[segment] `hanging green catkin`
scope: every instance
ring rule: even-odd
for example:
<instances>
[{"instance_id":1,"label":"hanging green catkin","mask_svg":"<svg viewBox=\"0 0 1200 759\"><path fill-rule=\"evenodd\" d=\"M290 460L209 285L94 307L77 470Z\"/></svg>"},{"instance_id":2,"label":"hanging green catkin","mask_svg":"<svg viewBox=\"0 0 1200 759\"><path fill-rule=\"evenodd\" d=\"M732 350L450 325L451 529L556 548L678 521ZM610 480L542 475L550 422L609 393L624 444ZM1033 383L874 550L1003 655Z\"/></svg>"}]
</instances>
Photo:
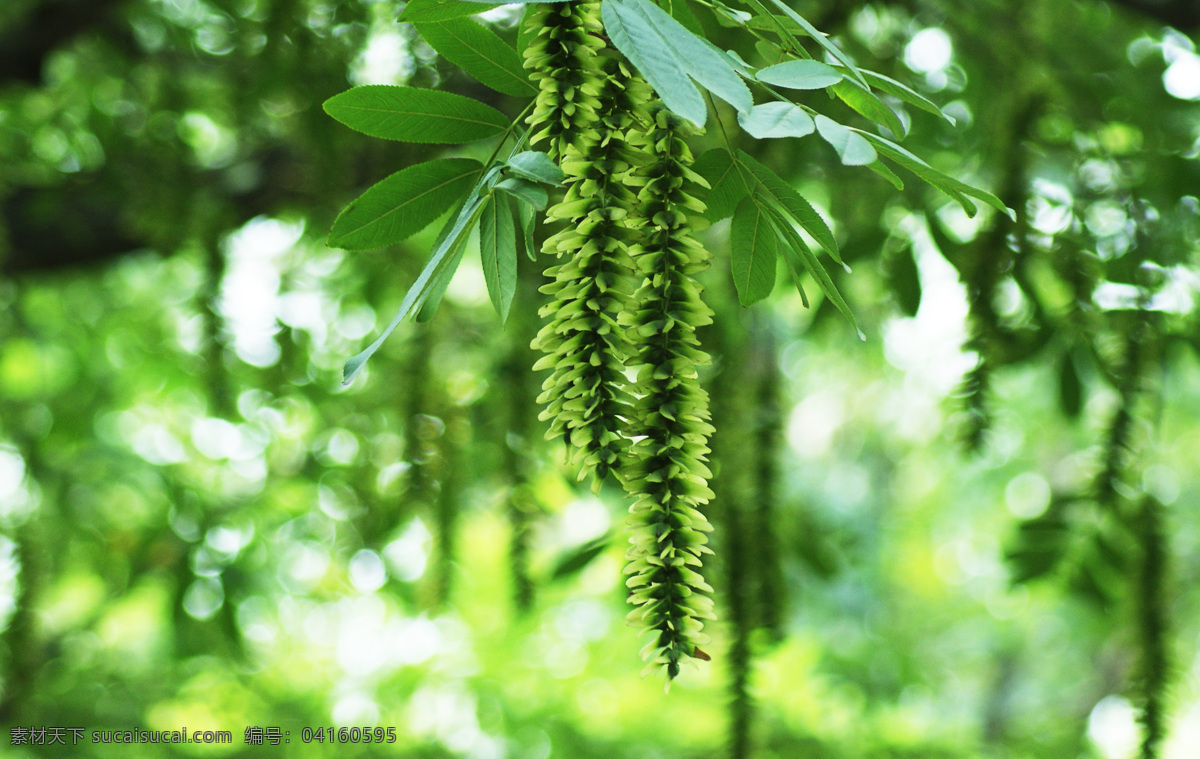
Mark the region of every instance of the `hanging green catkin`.
<instances>
[{"instance_id":1,"label":"hanging green catkin","mask_svg":"<svg viewBox=\"0 0 1200 759\"><path fill-rule=\"evenodd\" d=\"M722 602L730 637L727 654L729 684L728 697L728 759L747 759L752 753L751 733L755 704L750 688L752 663L751 636L754 628L753 609L757 595L753 575L757 545L762 536L756 533L751 539L752 526L748 524L756 486L754 461L758 455L754 429L744 421L753 417L757 401L754 384L746 381L744 369L749 362L746 348L751 338L742 319L735 318L722 321L710 334L721 365L713 380L711 396L714 427L719 431L713 439L713 453L720 470L710 484L716 495L712 512L720 538L724 584Z\"/></svg>"},{"instance_id":2,"label":"hanging green catkin","mask_svg":"<svg viewBox=\"0 0 1200 759\"><path fill-rule=\"evenodd\" d=\"M1137 581L1138 627L1140 647L1139 720L1142 726L1142 740L1139 759L1157 759L1165 731L1166 693L1169 681L1168 662L1168 611L1164 586L1166 582L1167 545L1163 522L1162 504L1149 495L1142 500L1138 528L1142 552Z\"/></svg>"},{"instance_id":3,"label":"hanging green catkin","mask_svg":"<svg viewBox=\"0 0 1200 759\"><path fill-rule=\"evenodd\" d=\"M684 140L686 126L682 120L659 105L643 138L653 163L640 172L645 184L638 197L646 221L641 242L632 250L643 283L634 295L636 309L621 315L636 349L634 442L621 476L628 491L636 498L629 515L632 532L626 558L630 603L637 607L628 615L629 622L654 636L641 652L649 671L665 666L669 681L679 674L680 661L689 657L708 658L698 647L707 643L701 619L714 619L710 587L698 572L711 526L699 508L713 497L706 481L712 476L706 465L711 428L707 394L700 386L696 366L710 362L694 334L697 327L711 323L712 312L700 299L701 288L692 276L707 267L710 255L692 235L693 223L689 214L701 214L706 206L688 192L693 185L708 186L704 179L690 169L693 157Z\"/></svg>"},{"instance_id":4,"label":"hanging green catkin","mask_svg":"<svg viewBox=\"0 0 1200 759\"><path fill-rule=\"evenodd\" d=\"M554 132L567 124L566 112L555 121L552 108L539 102L535 115L543 114L551 123L540 133L557 140L560 164L568 181L564 199L547 212L548 218L566 221L567 226L545 242L543 252L555 254L563 262L546 270L551 282L540 289L553 298L539 313L549 318L532 345L546 354L533 368L553 370L538 401L547 405L540 418L551 421L548 438L563 436L575 451L581 479L594 473L596 486L610 472L620 468L628 443L622 432L632 403L623 369L632 349L616 319L628 306L633 263L627 248L637 237L636 194L626 185L641 153L627 143L626 133L639 117L645 119L644 103L650 96L648 84L633 76L612 51L589 44L585 65L588 76L578 87L589 95L586 120L578 131ZM581 3L582 24L589 29L593 16L598 16L598 3ZM543 77L541 93L549 91Z\"/></svg>"},{"instance_id":5,"label":"hanging green catkin","mask_svg":"<svg viewBox=\"0 0 1200 759\"><path fill-rule=\"evenodd\" d=\"M751 558L755 580L755 624L766 630L771 642L780 642L784 639L783 626L786 594L780 561L778 536L773 528L777 523L775 511L780 494L780 473L778 452L784 448L782 394L783 374L780 367L778 346L771 321L761 318L751 353L751 367L757 381L755 404L757 408L754 451L755 465L754 476L755 482L754 511L749 532L757 536L757 545Z\"/></svg>"},{"instance_id":6,"label":"hanging green catkin","mask_svg":"<svg viewBox=\"0 0 1200 759\"><path fill-rule=\"evenodd\" d=\"M597 118L595 110L603 74L595 52L604 46L598 0L583 0L578 2L540 3L532 10L526 21L530 26L531 37L524 54L523 64L539 90L533 113L526 119L532 130L531 145L548 139L547 153L554 160L560 160L568 145L595 138L590 128Z\"/></svg>"}]
</instances>

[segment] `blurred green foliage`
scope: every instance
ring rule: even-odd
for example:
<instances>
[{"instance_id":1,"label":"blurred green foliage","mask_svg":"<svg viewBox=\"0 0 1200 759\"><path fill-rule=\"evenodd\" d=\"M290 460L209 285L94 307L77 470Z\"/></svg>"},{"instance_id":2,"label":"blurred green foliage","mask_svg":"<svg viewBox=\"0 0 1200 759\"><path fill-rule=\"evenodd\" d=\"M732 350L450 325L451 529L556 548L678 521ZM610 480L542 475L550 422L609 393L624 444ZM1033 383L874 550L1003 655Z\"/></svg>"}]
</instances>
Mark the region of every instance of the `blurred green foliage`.
<instances>
[{"instance_id":1,"label":"blurred green foliage","mask_svg":"<svg viewBox=\"0 0 1200 759\"><path fill-rule=\"evenodd\" d=\"M434 230L392 248L348 254L323 245L335 213L364 188L426 153L349 133L318 107L350 83L405 83L468 94L515 116L512 105L438 59L389 3L349 0L9 0L0 10L0 755L127 757L121 744L12 745L15 727L232 731L232 745L139 745L137 756L803 757L1126 758L1138 750L1137 708L1158 703L1166 759L1197 754L1200 527L1195 452L1200 446L1196 295L1200 280L1200 60L1186 3L898 1L794 4L857 60L917 88L957 118L955 127L914 111L908 147L951 175L990 188L1019 213L1015 224L987 212L973 220L915 181L902 194L810 138L741 145L795 183L831 219L852 275L835 275L868 340L862 344L825 299L805 309L789 287L747 312L720 261L704 284L717 321L702 337L716 361L703 378L715 396L717 613L711 662L684 673L668 697L641 670L619 573L626 533L620 493L582 489L536 420L533 352L540 266L521 260L521 282L505 327L493 315L476 257L469 254L435 320L397 332L353 388L338 389L341 363L367 343L420 269ZM302 742L303 728L394 726L398 741L386 747ZM709 39L750 59L758 53L694 4ZM246 746L247 726L289 730L287 746ZM483 17L511 42L517 13L500 8ZM718 144L712 128L694 152Z\"/></svg>"}]
</instances>

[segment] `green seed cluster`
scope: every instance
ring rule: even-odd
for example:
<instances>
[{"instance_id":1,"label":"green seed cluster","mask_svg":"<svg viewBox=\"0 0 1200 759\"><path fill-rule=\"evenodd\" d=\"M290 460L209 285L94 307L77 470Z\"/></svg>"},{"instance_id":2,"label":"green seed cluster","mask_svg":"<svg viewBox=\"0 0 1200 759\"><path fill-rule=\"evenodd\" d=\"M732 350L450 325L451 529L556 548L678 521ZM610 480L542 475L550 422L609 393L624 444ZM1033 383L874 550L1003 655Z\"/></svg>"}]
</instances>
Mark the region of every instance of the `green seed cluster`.
<instances>
[{"instance_id":1,"label":"green seed cluster","mask_svg":"<svg viewBox=\"0 0 1200 759\"><path fill-rule=\"evenodd\" d=\"M706 208L690 191L707 183L692 170L685 123L660 105L647 109L652 91L602 39L597 1L541 4L530 16L535 28L524 62L540 90L530 122L534 143L545 141L566 176L566 196L546 214L566 225L542 247L560 261L545 272L551 281L541 289L553 299L539 311L547 321L532 345L545 354L534 368L551 370L538 401L546 406L540 418L551 422L547 437L566 439L583 476L594 474L596 483L614 473L633 497L627 567L631 623L654 635L643 651L648 671L664 667L669 678L677 677L682 659L706 656L697 647L707 643L702 620L714 618L711 589L698 572L711 527L699 508L713 497L707 485L710 426L707 394L700 386L696 366L709 362L696 337L696 328L713 321L693 275L707 267L710 256L693 236L697 216Z\"/></svg>"},{"instance_id":2,"label":"green seed cluster","mask_svg":"<svg viewBox=\"0 0 1200 759\"><path fill-rule=\"evenodd\" d=\"M647 84L630 73L625 64L610 51L602 49L587 58L587 68L596 78L578 86L589 93L587 134L572 133L573 142L560 135L560 163L568 182L564 199L546 213L549 218L565 221L567 226L546 241L542 251L556 255L563 262L546 270L551 282L540 289L553 298L539 313L549 320L532 345L546 354L535 366L535 370L552 369L538 401L546 406L540 418L551 421L548 438L564 437L575 452L581 479L593 473L597 485L607 474L621 468L628 442L622 433L633 401L623 369L633 348L617 322L618 315L629 308L633 264L627 248L638 239L637 196L629 185L634 170L645 158L628 140L627 134L645 114L644 104L651 94ZM543 134L565 122L561 119L543 130Z\"/></svg>"},{"instance_id":3,"label":"green seed cluster","mask_svg":"<svg viewBox=\"0 0 1200 759\"><path fill-rule=\"evenodd\" d=\"M653 638L641 652L649 670L665 665L669 678L677 676L681 660L697 655L697 647L707 642L701 619L714 619L711 589L698 572L711 527L699 507L714 497L706 482L712 476L706 465L711 428L707 394L700 386L696 366L710 362L694 333L697 327L711 323L712 311L700 300L701 287L692 276L706 268L711 256L694 237L691 214L701 214L706 206L688 191L696 185L708 186L703 178L690 169L692 155L684 140L686 125L676 116L660 106L645 134L646 148L654 162L639 172L644 182L637 201L646 219L641 241L632 251L642 283L632 298L637 306L621 315L636 350L634 441L621 477L636 500L631 509L632 534L626 557L631 624L652 632Z\"/></svg>"},{"instance_id":4,"label":"green seed cluster","mask_svg":"<svg viewBox=\"0 0 1200 759\"><path fill-rule=\"evenodd\" d=\"M596 109L604 75L596 52L604 47L599 0L581 0L577 2L539 3L527 19L534 34L525 51L523 65L530 73L530 78L539 88L533 111L527 120L532 130L531 145L550 140L546 151L552 159L561 160L570 144L580 146L596 139L591 127L597 119Z\"/></svg>"}]
</instances>

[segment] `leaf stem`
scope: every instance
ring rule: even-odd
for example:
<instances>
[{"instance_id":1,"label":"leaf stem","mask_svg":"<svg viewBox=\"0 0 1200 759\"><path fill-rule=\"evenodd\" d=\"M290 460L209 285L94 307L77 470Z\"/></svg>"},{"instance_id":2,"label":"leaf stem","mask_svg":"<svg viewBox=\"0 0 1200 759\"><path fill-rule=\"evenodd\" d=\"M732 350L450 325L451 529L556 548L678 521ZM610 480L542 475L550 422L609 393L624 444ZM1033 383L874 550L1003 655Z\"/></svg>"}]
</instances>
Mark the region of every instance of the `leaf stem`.
<instances>
[{"instance_id":1,"label":"leaf stem","mask_svg":"<svg viewBox=\"0 0 1200 759\"><path fill-rule=\"evenodd\" d=\"M735 155L733 147L723 123L719 116L716 105L711 93L706 90L705 94L714 113L714 119L717 124L727 151L733 156Z\"/></svg>"},{"instance_id":2,"label":"leaf stem","mask_svg":"<svg viewBox=\"0 0 1200 759\"><path fill-rule=\"evenodd\" d=\"M535 104L536 100L531 100L512 122L504 131L488 159L484 163L486 176L486 171L492 164L500 153L501 149L516 125L522 122L524 118ZM529 130L527 127L521 134L509 156L510 160L516 153L527 138ZM477 192L479 188L478 184L473 192Z\"/></svg>"}]
</instances>

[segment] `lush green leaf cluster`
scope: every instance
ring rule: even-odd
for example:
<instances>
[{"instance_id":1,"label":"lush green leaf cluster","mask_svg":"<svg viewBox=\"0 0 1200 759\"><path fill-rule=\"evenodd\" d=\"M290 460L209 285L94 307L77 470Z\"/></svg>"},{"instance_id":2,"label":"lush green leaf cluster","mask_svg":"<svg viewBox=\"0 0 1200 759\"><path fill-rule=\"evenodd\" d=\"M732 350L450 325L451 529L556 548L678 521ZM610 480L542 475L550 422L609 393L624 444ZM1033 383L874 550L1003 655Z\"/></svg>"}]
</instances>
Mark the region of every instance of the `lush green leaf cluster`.
<instances>
[{"instance_id":1,"label":"lush green leaf cluster","mask_svg":"<svg viewBox=\"0 0 1200 759\"><path fill-rule=\"evenodd\" d=\"M427 264L383 335L345 367L347 384L402 319L431 317L462 257L469 232L479 226L481 264L491 302L506 319L516 287L518 247L533 257L535 211L563 226L540 249L558 259L541 291L552 298L538 312L546 321L532 346L544 354L534 368L551 370L540 397L549 438L565 440L581 480L592 474L595 487L613 472L634 497L629 568L633 620L654 634L645 656L673 677L704 641L701 620L713 615L707 585L697 572L709 527L700 507L712 497L707 485L709 412L696 367L707 362L694 331L712 319L694 277L710 258L693 234L702 222L732 217L730 265L739 301L748 306L771 294L782 255L806 306L803 278L810 278L853 325L854 316L811 244L845 267L831 226L795 188L744 151L733 147L721 123L725 147L706 151L694 165L684 124L702 127L718 98L733 108L740 127L755 138L802 138L816 133L847 166L866 166L901 189L903 183L881 158L907 168L975 213L972 197L1007 212L1000 200L943 174L885 137L848 126L794 98L821 89L895 137L908 131L894 107L899 102L941 113L929 100L892 79L863 70L787 5L751 24L741 13L716 6L727 22L751 30L775 61L759 68L699 36L700 24L678 3L668 12L649 0L586 0L529 4L515 51L488 28L469 18L479 4L414 2L403 12L435 50L483 84L505 95L534 99L513 123L491 106L448 93L404 87L360 87L327 101L327 112L360 132L387 139L452 143L501 138L484 164L468 158L441 158L396 172L350 205L336 221L329 243L355 249L391 244L411 236L454 205ZM799 38L814 40L829 62L814 60ZM510 135L517 139L507 159L497 158ZM563 188L563 197L552 203L545 186ZM755 90L772 96L755 105ZM525 142L545 153L520 150Z\"/></svg>"},{"instance_id":2,"label":"lush green leaf cluster","mask_svg":"<svg viewBox=\"0 0 1200 759\"><path fill-rule=\"evenodd\" d=\"M706 103L707 131L686 137L711 188L683 183L714 226L697 236L718 264L696 275L715 323L697 331L713 364L696 368L712 403L710 542L703 572L719 614L675 663L711 654L716 664L661 699L661 682L638 682L637 638L613 627L628 611L619 486L584 497L538 421L535 339L543 269L576 257L537 256L546 237L580 228L574 216L536 227L569 189L546 138L530 148L524 109L540 91L522 64L536 3L191 0L186 2L11 0L0 4L0 722L18 758L49 751L19 736L37 725L234 730L232 754L254 753L240 725L281 725L296 757L521 753L591 759L624 755L947 759L1130 756L1159 759L1200 755L1188 721L1200 698L1194 666L1200 617L1196 447L1200 445L1196 135L1195 22L1176 3L1135 0L819 3L782 0L829 33L845 61L771 0L650 0L696 39L689 41L644 3L615 3L632 33L664 40L658 52ZM904 145L934 182L983 180L1018 216L968 216L873 137ZM327 381L403 301L423 327L391 335L356 388L341 393ZM750 110L713 92L731 86L726 72L688 73L694 41L709 42L754 98ZM395 745L298 743L302 726L330 725L397 732ZM657 297L636 270L652 227L635 198L627 307ZM626 347L626 445L640 445L636 339ZM871 341L851 345L825 273ZM619 182L640 195L652 160L626 130L641 159ZM939 71L918 56L938 39L951 45ZM939 112L924 96L946 103L962 128L924 117ZM113 752L84 738L71 753L99 758ZM145 745L145 759L178 755L172 745ZM793 270L804 290L770 287Z\"/></svg>"}]
</instances>

